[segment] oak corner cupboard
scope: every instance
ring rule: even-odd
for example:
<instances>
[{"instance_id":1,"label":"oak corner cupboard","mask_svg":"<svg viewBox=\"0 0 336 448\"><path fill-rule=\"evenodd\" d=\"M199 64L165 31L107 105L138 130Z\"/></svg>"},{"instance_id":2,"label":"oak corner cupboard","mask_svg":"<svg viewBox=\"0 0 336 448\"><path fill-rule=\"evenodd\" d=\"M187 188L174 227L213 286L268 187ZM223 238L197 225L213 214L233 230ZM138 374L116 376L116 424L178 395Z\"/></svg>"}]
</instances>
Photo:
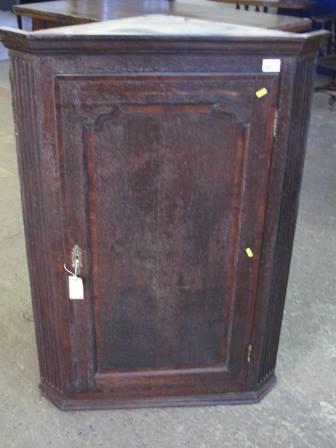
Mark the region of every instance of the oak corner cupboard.
<instances>
[{"instance_id":1,"label":"oak corner cupboard","mask_svg":"<svg viewBox=\"0 0 336 448\"><path fill-rule=\"evenodd\" d=\"M147 16L29 33L2 29L0 35L10 52L14 111L25 230L41 378L40 389L60 409L83 409L257 402L272 386L294 233L310 109L315 58L322 34L300 35L177 17Z\"/></svg>"}]
</instances>

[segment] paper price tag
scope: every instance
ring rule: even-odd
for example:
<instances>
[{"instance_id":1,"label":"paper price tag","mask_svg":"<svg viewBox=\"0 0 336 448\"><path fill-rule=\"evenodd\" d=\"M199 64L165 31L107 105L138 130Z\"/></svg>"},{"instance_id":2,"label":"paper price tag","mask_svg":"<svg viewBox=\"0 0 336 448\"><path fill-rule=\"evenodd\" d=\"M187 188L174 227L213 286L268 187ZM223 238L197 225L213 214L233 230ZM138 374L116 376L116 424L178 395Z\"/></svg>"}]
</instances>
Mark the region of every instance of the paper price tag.
<instances>
[{"instance_id":1,"label":"paper price tag","mask_svg":"<svg viewBox=\"0 0 336 448\"><path fill-rule=\"evenodd\" d=\"M281 66L281 60L279 59L263 59L262 64L262 72L269 73L276 73L280 72Z\"/></svg>"},{"instance_id":2,"label":"paper price tag","mask_svg":"<svg viewBox=\"0 0 336 448\"><path fill-rule=\"evenodd\" d=\"M84 291L83 280L79 277L70 275L69 277L68 275L69 298L72 300L83 300L84 298Z\"/></svg>"}]
</instances>

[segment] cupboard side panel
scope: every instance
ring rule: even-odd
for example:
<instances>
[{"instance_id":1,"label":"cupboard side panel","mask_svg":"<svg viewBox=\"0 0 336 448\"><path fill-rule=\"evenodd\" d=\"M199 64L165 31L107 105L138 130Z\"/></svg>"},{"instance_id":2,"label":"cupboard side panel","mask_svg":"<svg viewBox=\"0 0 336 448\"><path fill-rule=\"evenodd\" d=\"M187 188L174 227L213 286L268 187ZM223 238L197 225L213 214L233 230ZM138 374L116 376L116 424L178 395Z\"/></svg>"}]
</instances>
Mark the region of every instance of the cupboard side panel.
<instances>
[{"instance_id":1,"label":"cupboard side panel","mask_svg":"<svg viewBox=\"0 0 336 448\"><path fill-rule=\"evenodd\" d=\"M48 237L45 206L46 200L43 188L41 157L40 124L37 101L39 94L36 82L36 75L38 62L34 57L12 52L11 57L11 66L10 70L13 98L13 106L16 136L17 153L25 234L26 248L30 281L32 302L35 326L41 381L58 391L62 390L59 357L59 349L57 341L57 311L52 297L50 276L51 270L51 262L48 247Z\"/></svg>"},{"instance_id":2,"label":"cupboard side panel","mask_svg":"<svg viewBox=\"0 0 336 448\"><path fill-rule=\"evenodd\" d=\"M257 382L262 383L274 372L279 342L282 319L287 287L295 230L304 162L310 115L313 88L314 68L314 54L303 55L298 59L297 63L293 89L293 97L289 125L288 147L283 180L278 228L275 246L272 276L266 320L266 327L262 351L261 365Z\"/></svg>"}]
</instances>

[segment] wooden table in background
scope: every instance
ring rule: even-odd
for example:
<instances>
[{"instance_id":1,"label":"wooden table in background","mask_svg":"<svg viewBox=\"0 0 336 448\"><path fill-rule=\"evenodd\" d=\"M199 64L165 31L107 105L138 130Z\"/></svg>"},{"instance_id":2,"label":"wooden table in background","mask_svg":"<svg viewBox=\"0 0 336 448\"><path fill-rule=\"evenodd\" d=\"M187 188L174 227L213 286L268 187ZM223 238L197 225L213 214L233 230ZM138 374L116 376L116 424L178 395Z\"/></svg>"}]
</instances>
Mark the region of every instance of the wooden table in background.
<instances>
[{"instance_id":1,"label":"wooden table in background","mask_svg":"<svg viewBox=\"0 0 336 448\"><path fill-rule=\"evenodd\" d=\"M223 3L238 5L245 6L251 6L263 8L269 8L267 7L278 8L282 8L298 10L302 10L311 8L315 5L315 1L305 0L214 0Z\"/></svg>"},{"instance_id":2,"label":"wooden table in background","mask_svg":"<svg viewBox=\"0 0 336 448\"><path fill-rule=\"evenodd\" d=\"M136 0L112 0L108 2L101 0L64 0L23 5L17 5L12 8L18 16L28 16L32 18L32 25L34 30L46 28L79 24L116 19L126 17L148 14L163 14L179 16L185 16L208 20L286 31L299 32L309 30L312 22L306 18L295 17L272 14L261 14L249 11L237 11L230 6L206 0L178 0L172 1L160 0L148 2ZM276 3L275 0L268 0L268 3ZM297 4L303 1L296 0ZM257 0L246 0L255 2Z\"/></svg>"}]
</instances>

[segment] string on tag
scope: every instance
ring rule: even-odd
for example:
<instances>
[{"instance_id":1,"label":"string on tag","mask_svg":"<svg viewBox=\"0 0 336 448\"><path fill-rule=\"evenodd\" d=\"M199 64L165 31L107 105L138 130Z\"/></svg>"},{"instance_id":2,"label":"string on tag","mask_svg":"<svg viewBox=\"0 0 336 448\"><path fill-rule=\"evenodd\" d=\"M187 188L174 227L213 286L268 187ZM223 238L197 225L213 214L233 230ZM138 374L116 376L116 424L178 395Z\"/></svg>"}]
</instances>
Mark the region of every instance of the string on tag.
<instances>
[{"instance_id":1,"label":"string on tag","mask_svg":"<svg viewBox=\"0 0 336 448\"><path fill-rule=\"evenodd\" d=\"M74 273L67 268L65 264L64 265L64 270L71 275L75 277L77 277L77 274L79 266L79 260L77 259L75 260L75 264L74 268L75 272Z\"/></svg>"}]
</instances>

